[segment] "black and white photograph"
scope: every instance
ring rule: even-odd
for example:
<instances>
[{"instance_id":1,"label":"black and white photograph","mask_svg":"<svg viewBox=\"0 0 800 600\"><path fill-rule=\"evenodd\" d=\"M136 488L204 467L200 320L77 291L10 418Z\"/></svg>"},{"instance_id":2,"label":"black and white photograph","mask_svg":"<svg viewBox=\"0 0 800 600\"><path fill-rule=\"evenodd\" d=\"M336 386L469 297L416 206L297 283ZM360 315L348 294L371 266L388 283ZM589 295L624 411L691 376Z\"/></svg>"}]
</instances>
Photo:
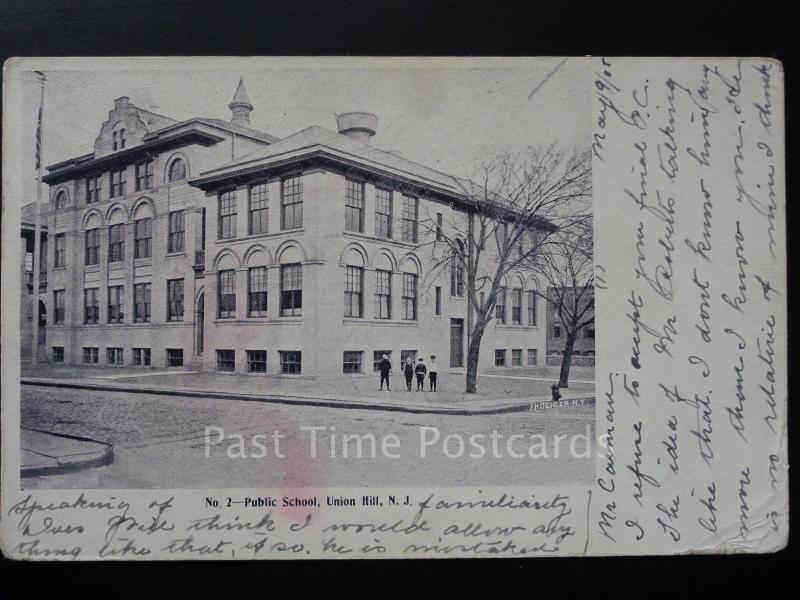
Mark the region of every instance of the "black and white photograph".
<instances>
[{"instance_id":1,"label":"black and white photograph","mask_svg":"<svg viewBox=\"0 0 800 600\"><path fill-rule=\"evenodd\" d=\"M427 61L353 67L286 65L265 59L238 69L67 69L25 73L25 197L20 200L21 482L23 488L277 487L475 485L590 483L594 476L594 280L588 65L577 59L541 59L477 68Z\"/></svg>"},{"instance_id":2,"label":"black and white photograph","mask_svg":"<svg viewBox=\"0 0 800 600\"><path fill-rule=\"evenodd\" d=\"M184 57L13 58L4 64L3 145L2 477L0 546L6 555L25 560L422 558L776 552L788 544L787 307L782 63L772 58L462 57Z\"/></svg>"}]
</instances>

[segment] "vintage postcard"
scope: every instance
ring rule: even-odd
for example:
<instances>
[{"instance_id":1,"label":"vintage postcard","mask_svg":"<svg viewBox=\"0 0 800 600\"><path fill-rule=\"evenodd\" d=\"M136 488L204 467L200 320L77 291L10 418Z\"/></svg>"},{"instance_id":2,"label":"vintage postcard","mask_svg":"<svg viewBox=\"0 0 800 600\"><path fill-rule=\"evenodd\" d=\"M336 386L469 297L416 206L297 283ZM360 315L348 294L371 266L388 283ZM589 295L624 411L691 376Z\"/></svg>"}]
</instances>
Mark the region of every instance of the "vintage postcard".
<instances>
[{"instance_id":1,"label":"vintage postcard","mask_svg":"<svg viewBox=\"0 0 800 600\"><path fill-rule=\"evenodd\" d=\"M775 552L788 540L787 327L783 72L779 61L759 58L153 58L18 58L6 62L3 75L2 302L2 486L0 545L6 557L25 560L428 558Z\"/></svg>"}]
</instances>

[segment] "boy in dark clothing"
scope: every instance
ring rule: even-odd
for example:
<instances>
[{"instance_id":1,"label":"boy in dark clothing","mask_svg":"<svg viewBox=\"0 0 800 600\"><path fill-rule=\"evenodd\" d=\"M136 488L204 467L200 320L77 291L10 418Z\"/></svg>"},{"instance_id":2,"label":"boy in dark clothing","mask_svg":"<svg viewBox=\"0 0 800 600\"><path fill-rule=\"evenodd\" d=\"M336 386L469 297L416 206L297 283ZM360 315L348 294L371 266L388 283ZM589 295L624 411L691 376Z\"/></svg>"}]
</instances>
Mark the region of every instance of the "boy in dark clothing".
<instances>
[{"instance_id":1,"label":"boy in dark clothing","mask_svg":"<svg viewBox=\"0 0 800 600\"><path fill-rule=\"evenodd\" d=\"M412 381L414 372L414 368L412 360L410 356L407 358L403 368L404 373L407 387L407 391L412 391Z\"/></svg>"},{"instance_id":2,"label":"boy in dark clothing","mask_svg":"<svg viewBox=\"0 0 800 600\"><path fill-rule=\"evenodd\" d=\"M383 384L385 380L387 391L391 391L389 385L389 374L391 370L391 364L386 354L382 354L382 359L379 364L380 378L380 388L379 392L383 390Z\"/></svg>"},{"instance_id":3,"label":"boy in dark clothing","mask_svg":"<svg viewBox=\"0 0 800 600\"><path fill-rule=\"evenodd\" d=\"M417 382L417 391L424 391L424 384L425 376L427 372L427 367L426 367L422 358L420 358L416 367L415 370Z\"/></svg>"}]
</instances>

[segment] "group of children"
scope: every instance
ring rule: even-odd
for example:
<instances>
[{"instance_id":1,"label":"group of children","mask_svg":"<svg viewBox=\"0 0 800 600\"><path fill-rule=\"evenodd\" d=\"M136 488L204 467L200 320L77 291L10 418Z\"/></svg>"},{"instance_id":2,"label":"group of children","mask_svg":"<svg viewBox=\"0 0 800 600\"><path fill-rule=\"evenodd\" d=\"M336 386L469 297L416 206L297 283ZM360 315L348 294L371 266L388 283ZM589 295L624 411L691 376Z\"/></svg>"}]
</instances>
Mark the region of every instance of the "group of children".
<instances>
[{"instance_id":1,"label":"group of children","mask_svg":"<svg viewBox=\"0 0 800 600\"><path fill-rule=\"evenodd\" d=\"M435 355L430 356L430 367L426 366L423 358L419 358L418 362L415 366L411 357L407 357L403 367L403 371L406 381L407 391L412 391L412 383L415 373L417 382L417 391L424 391L424 386L425 376L427 373L429 380L429 391L437 391L437 380L438 368ZM379 364L380 378L380 390L382 392L384 381L386 384L387 391L391 391L389 385L389 374L391 370L391 364L389 360L388 355L384 354Z\"/></svg>"}]
</instances>

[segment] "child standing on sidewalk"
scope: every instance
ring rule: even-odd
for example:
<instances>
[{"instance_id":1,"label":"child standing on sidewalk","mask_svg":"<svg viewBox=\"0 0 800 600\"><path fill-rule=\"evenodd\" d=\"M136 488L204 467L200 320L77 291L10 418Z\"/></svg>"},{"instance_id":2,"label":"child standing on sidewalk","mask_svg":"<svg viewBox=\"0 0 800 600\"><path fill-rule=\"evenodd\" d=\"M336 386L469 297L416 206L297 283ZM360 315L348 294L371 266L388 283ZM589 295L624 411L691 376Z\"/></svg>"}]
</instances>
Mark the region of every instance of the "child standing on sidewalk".
<instances>
[{"instance_id":1,"label":"child standing on sidewalk","mask_svg":"<svg viewBox=\"0 0 800 600\"><path fill-rule=\"evenodd\" d=\"M435 355L430 356L430 366L428 370L429 376L429 391L437 391L437 379L438 369Z\"/></svg>"},{"instance_id":2,"label":"child standing on sidewalk","mask_svg":"<svg viewBox=\"0 0 800 600\"><path fill-rule=\"evenodd\" d=\"M427 372L427 367L425 366L423 358L420 358L416 367L415 370L417 381L417 391L424 391L424 384L425 376Z\"/></svg>"}]
</instances>

